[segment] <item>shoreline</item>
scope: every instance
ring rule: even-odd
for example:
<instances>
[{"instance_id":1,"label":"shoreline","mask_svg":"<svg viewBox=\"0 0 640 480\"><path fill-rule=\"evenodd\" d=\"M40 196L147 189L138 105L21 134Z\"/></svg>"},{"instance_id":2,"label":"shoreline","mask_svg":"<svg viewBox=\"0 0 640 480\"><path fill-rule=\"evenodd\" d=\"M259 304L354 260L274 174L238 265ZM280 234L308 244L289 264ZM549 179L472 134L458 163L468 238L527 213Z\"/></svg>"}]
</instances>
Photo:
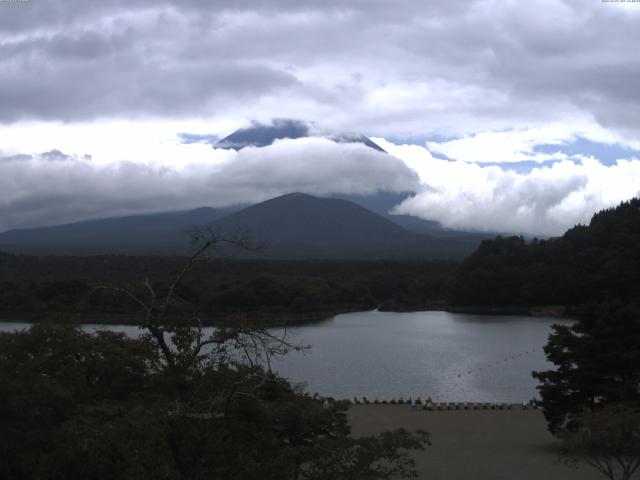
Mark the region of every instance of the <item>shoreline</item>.
<instances>
[{"instance_id":1,"label":"shoreline","mask_svg":"<svg viewBox=\"0 0 640 480\"><path fill-rule=\"evenodd\" d=\"M346 311L336 311L299 313L277 313L235 312L227 314L222 314L218 317L203 318L202 327L210 327L218 325L225 319L236 317L240 319L247 318L252 323L270 328L293 327L316 324L332 318L340 314L366 310L350 310ZM0 317L0 322L11 323L52 323L85 325L92 324L140 326L140 322L136 321L136 315L130 314L83 314L81 320L79 314L72 314L58 313L41 315L30 313L2 313Z\"/></svg>"},{"instance_id":2,"label":"shoreline","mask_svg":"<svg viewBox=\"0 0 640 480\"><path fill-rule=\"evenodd\" d=\"M478 315L544 317L567 319L565 315L567 311L566 306L527 306L523 307L481 306L455 306L438 304L431 306L423 306L418 309L381 309L380 307L371 309L341 309L313 312L296 313L292 312L258 312L254 311L221 313L218 317L210 317L202 321L202 327L216 326L224 318L248 318L252 322L272 328L289 327L294 327L317 324L342 314L375 311L395 313L444 312L458 314ZM141 324L135 320L136 314L87 314L82 316L82 320L75 322L74 317L80 317L78 313L60 313L56 312L41 314L19 312L0 313L0 322L11 323L46 323L95 324L137 326Z\"/></svg>"},{"instance_id":3,"label":"shoreline","mask_svg":"<svg viewBox=\"0 0 640 480\"><path fill-rule=\"evenodd\" d=\"M535 317L566 318L567 307L562 305L534 306L447 306L445 311L452 313L483 315L496 315L500 316L517 315Z\"/></svg>"}]
</instances>

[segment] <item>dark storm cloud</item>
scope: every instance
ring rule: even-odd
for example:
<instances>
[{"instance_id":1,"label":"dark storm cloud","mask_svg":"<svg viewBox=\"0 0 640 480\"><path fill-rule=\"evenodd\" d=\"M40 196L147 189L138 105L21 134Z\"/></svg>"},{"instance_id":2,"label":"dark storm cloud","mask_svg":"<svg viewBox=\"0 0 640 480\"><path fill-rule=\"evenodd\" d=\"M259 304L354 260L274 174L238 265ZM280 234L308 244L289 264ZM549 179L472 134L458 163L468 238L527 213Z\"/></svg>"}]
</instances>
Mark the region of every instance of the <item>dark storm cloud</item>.
<instances>
[{"instance_id":1,"label":"dark storm cloud","mask_svg":"<svg viewBox=\"0 0 640 480\"><path fill-rule=\"evenodd\" d=\"M229 92L233 92L233 101L242 101L297 83L292 75L258 63L246 64L229 62L204 68L196 64L148 62L132 51L109 54L117 48L95 41L93 45L82 41L56 38L50 41L42 40L39 46L28 45L31 53L6 62L0 74L0 103L2 107L1 118L9 122L22 119L77 120L105 117L137 117L146 115L175 116L204 113L230 101Z\"/></svg>"},{"instance_id":2,"label":"dark storm cloud","mask_svg":"<svg viewBox=\"0 0 640 480\"><path fill-rule=\"evenodd\" d=\"M125 1L95 2L69 0L0 4L0 122L22 119L91 120L98 118L214 116L223 114L232 116L324 118L327 122L369 132L406 134L459 133L531 123L591 117L603 125L631 132L639 127L640 90L636 88L640 59L635 53L640 37L640 7L574 0L533 2L332 0L301 2L297 0L244 1L240 0Z\"/></svg>"}]
</instances>

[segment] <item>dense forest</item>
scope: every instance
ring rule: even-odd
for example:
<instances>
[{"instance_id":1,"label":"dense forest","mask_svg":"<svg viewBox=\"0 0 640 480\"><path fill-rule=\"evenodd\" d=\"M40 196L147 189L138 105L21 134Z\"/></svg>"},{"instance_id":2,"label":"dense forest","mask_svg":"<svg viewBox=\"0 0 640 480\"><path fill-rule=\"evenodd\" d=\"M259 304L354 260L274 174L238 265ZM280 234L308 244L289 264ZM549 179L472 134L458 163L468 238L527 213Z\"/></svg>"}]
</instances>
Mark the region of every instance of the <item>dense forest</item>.
<instances>
[{"instance_id":1,"label":"dense forest","mask_svg":"<svg viewBox=\"0 0 640 480\"><path fill-rule=\"evenodd\" d=\"M305 322L319 319L333 313L377 308L396 311L438 308L466 308L482 310L487 308L520 309L532 306L564 306L574 313L575 308L588 302L618 301L625 304L637 303L640 290L640 199L635 199L594 215L589 225L577 225L560 237L543 240L512 237L483 241L477 250L460 264L444 261L275 261L209 257L196 263L189 278L180 287L185 309L197 310L206 323L231 313L243 313L271 322ZM183 257L133 256L110 255L78 257L30 256L0 253L0 315L7 319L98 319L102 321L135 321L136 305L105 286L140 290L147 278L160 290L168 287L170 277L184 261Z\"/></svg>"},{"instance_id":2,"label":"dense forest","mask_svg":"<svg viewBox=\"0 0 640 480\"><path fill-rule=\"evenodd\" d=\"M447 284L456 264L447 262L388 262L304 261L299 262L257 261L207 258L196 264L188 279L180 285L180 295L189 304L183 307L199 312L205 321L213 321L220 315L240 312L254 316L301 322L325 317L329 313L376 308L398 310L429 308L443 304L447 294ZM137 310L136 305L110 289L99 288L103 286L141 289L147 276L159 290L167 287L172 276L185 258L112 256L68 257L45 256L41 257L0 254L0 315L6 318L58 319L80 314L81 320L99 316L101 321L129 321Z\"/></svg>"},{"instance_id":3,"label":"dense forest","mask_svg":"<svg viewBox=\"0 0 640 480\"><path fill-rule=\"evenodd\" d=\"M494 240L483 241L479 247L457 270L451 285L450 302L456 305L490 306L555 305L575 306L590 302L618 301L624 303L637 303L640 292L640 199L633 199L614 208L602 211L594 215L589 225L579 225L567 231L562 237L543 240L525 241L522 237L498 238Z\"/></svg>"}]
</instances>

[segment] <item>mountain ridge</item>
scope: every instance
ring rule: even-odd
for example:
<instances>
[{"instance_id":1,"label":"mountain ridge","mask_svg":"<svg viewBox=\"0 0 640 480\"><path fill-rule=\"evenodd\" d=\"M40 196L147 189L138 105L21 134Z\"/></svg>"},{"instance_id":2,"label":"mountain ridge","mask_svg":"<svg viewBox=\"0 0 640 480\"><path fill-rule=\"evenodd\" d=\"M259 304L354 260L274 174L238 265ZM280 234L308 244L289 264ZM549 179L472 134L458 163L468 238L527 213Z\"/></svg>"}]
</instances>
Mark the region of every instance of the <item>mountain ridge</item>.
<instances>
[{"instance_id":1,"label":"mountain ridge","mask_svg":"<svg viewBox=\"0 0 640 480\"><path fill-rule=\"evenodd\" d=\"M297 192L278 197L250 206L233 210L202 208L193 210L91 220L62 225L9 231L0 234L0 249L13 253L42 254L137 254L170 255L186 253L188 241L185 231L196 225L208 224L217 229L231 231L240 228L251 231L256 239L270 244L270 248L261 254L266 258L337 258L367 259L386 258L459 258L471 252L479 243L482 237L472 236L422 235L408 230L386 217L347 200L317 197Z\"/></svg>"}]
</instances>

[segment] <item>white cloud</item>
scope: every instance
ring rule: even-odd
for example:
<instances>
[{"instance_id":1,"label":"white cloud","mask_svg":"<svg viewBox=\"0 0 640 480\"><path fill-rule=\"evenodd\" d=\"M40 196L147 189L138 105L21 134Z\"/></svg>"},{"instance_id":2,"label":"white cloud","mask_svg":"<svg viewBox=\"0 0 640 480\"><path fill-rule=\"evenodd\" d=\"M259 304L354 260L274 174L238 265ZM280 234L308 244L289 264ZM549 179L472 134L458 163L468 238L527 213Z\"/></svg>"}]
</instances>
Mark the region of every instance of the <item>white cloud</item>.
<instances>
[{"instance_id":1,"label":"white cloud","mask_svg":"<svg viewBox=\"0 0 640 480\"><path fill-rule=\"evenodd\" d=\"M230 118L235 121L288 117L326 121L333 130L349 129L371 134L403 136L440 134L451 138L489 130L520 129L548 123L573 123L583 120L615 130L629 141L637 140L640 97L636 86L640 65L637 49L640 33L637 27L640 11L635 4L542 0L530 2L472 0L463 2L355 0L292 1L286 0L201 2L197 1L156 0L94 2L67 0L63 2L33 2L26 8L3 5L0 25L0 123L9 124L24 120L87 122L109 119L171 119Z\"/></svg>"},{"instance_id":2,"label":"white cloud","mask_svg":"<svg viewBox=\"0 0 640 480\"><path fill-rule=\"evenodd\" d=\"M576 157L532 170L526 173L519 173L497 166L486 166L460 161L447 161L434 158L426 148L413 145L395 145L382 139L375 139L377 143L418 172L423 184L418 194L397 207L397 213L409 214L441 222L446 227L458 229L541 235L558 235L578 223L587 223L595 211L612 206L638 195L640 191L640 159L619 160L608 167L593 157Z\"/></svg>"},{"instance_id":3,"label":"white cloud","mask_svg":"<svg viewBox=\"0 0 640 480\"><path fill-rule=\"evenodd\" d=\"M486 131L456 139L445 141L431 141L426 143L428 151L456 160L479 163L499 163L528 161L541 162L552 160L564 160L569 158L562 150L562 145L573 142L579 137L601 143L613 144L617 143L631 145L635 142L626 142L611 132L583 121L576 121L569 124L551 124L536 127L502 131ZM536 151L536 147L541 145L557 146L557 150L550 153L544 153Z\"/></svg>"},{"instance_id":4,"label":"white cloud","mask_svg":"<svg viewBox=\"0 0 640 480\"><path fill-rule=\"evenodd\" d=\"M640 189L640 159L627 159L608 166L591 157L572 157L522 173L511 170L508 165L487 165L459 160L449 161L435 158L427 148L417 145L398 145L381 138L373 139L391 155L378 152L359 144L338 144L322 138L282 140L263 148L246 148L240 151L216 150L205 144L181 145L171 131L176 125L138 124L134 127L124 124L90 130L89 126L71 155L64 155L52 147L58 141L66 147L73 146L74 138L65 136L66 129L48 130L42 125L42 135L34 139L34 145L52 153L31 155L12 148L9 136L4 139L11 151L0 162L0 229L52 224L89 218L261 201L282 194L298 191L320 195L343 193L369 194L378 191L416 191L417 195L396 208L398 212L438 221L448 228L540 235L557 235L579 222L587 222L595 211L611 206L637 195ZM571 138L569 134L539 130L534 132L515 132L512 140L504 132L492 138L504 139L506 145L524 145L531 150L537 141L551 142ZM208 133L206 125L183 125L199 133ZM113 138L125 138L122 145Z\"/></svg>"},{"instance_id":5,"label":"white cloud","mask_svg":"<svg viewBox=\"0 0 640 480\"><path fill-rule=\"evenodd\" d=\"M338 193L368 194L378 190L393 191L416 190L420 184L417 175L401 161L360 144L338 144L322 138L308 138L296 140L283 140L263 148L245 148L239 152L215 150L205 145L185 145L175 149L208 148L219 161L215 162L163 160L144 162L121 161L115 162L98 162L89 157L75 155L49 154L7 156L0 161L0 230L19 227L61 223L89 218L210 206L217 206L260 201L294 191L323 195Z\"/></svg>"},{"instance_id":6,"label":"white cloud","mask_svg":"<svg viewBox=\"0 0 640 480\"><path fill-rule=\"evenodd\" d=\"M22 154L37 155L42 152L53 150L59 150L73 156L90 155L96 164L107 164L128 161L145 164L161 162L177 167L183 164L203 163L214 164L226 160L229 152L221 150L214 150L206 144L182 144L178 134L182 132L203 135L234 130L239 124L226 121L200 120L184 121L173 121L168 119L163 121L107 121L88 123L67 124L58 122L21 122L0 128L0 150L3 156Z\"/></svg>"},{"instance_id":7,"label":"white cloud","mask_svg":"<svg viewBox=\"0 0 640 480\"><path fill-rule=\"evenodd\" d=\"M431 152L443 155L449 158L469 162L487 163L502 162L517 162L530 160L541 162L548 160L557 160L567 158L562 152L550 153L534 153L534 147L543 144L559 145L575 138L572 133L552 128L530 129L518 131L492 132L484 132L471 136L443 142L428 142L427 146Z\"/></svg>"}]
</instances>

